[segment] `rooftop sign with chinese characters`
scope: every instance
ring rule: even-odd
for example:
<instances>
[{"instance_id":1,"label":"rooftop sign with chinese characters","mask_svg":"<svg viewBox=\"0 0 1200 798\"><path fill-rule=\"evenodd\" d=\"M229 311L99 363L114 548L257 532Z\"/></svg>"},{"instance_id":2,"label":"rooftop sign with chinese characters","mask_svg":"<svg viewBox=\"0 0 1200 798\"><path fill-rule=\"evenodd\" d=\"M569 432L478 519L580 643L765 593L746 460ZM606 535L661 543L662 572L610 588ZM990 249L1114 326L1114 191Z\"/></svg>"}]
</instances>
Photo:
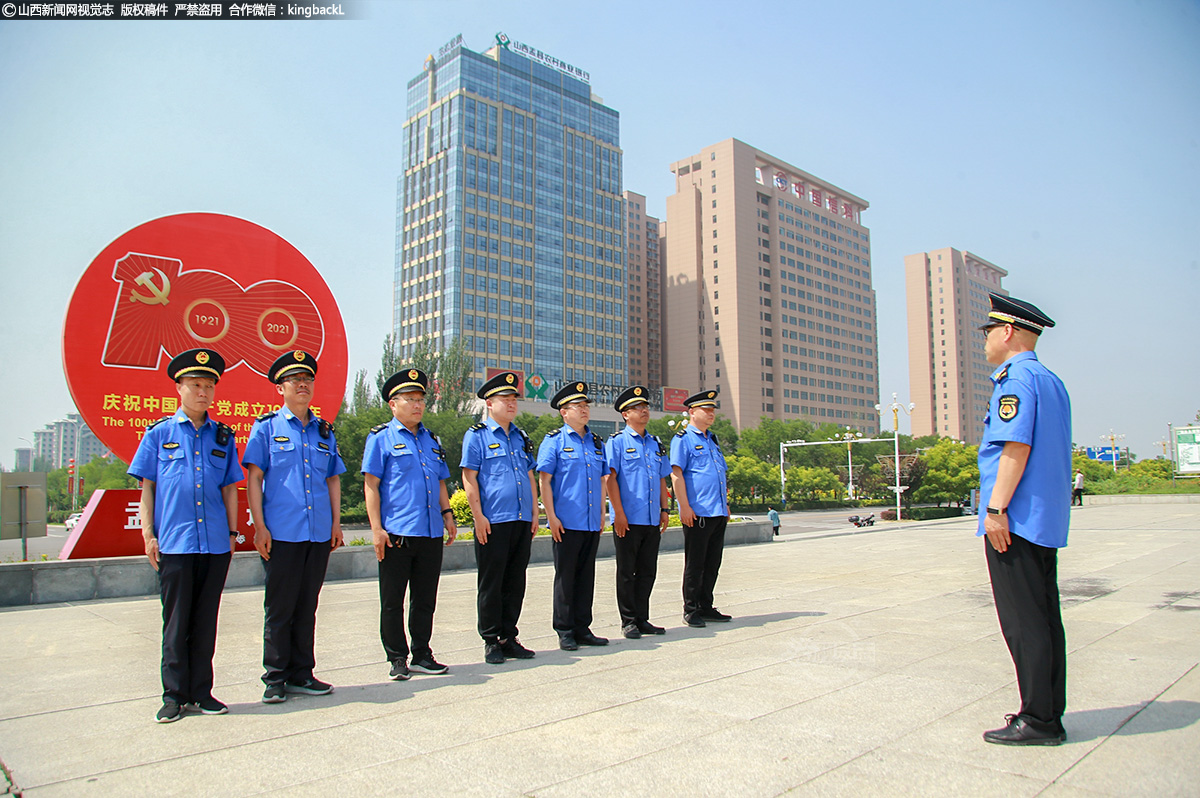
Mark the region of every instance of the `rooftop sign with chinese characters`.
<instances>
[{"instance_id":1,"label":"rooftop sign with chinese characters","mask_svg":"<svg viewBox=\"0 0 1200 798\"><path fill-rule=\"evenodd\" d=\"M226 365L210 415L233 428L240 445L247 440L254 417L279 407L280 395L265 375L270 365L282 352L303 350L319 358L320 368L311 409L330 421L337 415L345 387L348 364L345 331L337 304L320 274L300 252L274 233L248 221L224 215L195 213L158 218L124 233L100 253L83 274L68 305L63 334L63 360L69 389L82 417L99 439L122 460L130 463L146 426L178 409L178 392L164 370L169 359L187 349L210 348L224 358Z\"/></svg>"},{"instance_id":2,"label":"rooftop sign with chinese characters","mask_svg":"<svg viewBox=\"0 0 1200 798\"><path fill-rule=\"evenodd\" d=\"M509 38L506 34L501 32L496 34L496 41L499 46L561 72L590 85L590 77L589 73L526 44Z\"/></svg>"}]
</instances>

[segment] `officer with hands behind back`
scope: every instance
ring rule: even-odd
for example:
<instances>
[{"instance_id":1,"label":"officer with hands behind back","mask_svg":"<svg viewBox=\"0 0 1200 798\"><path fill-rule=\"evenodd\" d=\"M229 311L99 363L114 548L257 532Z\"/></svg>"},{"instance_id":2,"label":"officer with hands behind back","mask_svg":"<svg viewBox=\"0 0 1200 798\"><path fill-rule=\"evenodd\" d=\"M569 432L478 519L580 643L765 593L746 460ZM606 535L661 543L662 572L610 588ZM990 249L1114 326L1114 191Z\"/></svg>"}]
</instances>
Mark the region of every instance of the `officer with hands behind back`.
<instances>
[{"instance_id":1,"label":"officer with hands behind back","mask_svg":"<svg viewBox=\"0 0 1200 798\"><path fill-rule=\"evenodd\" d=\"M649 622L649 602L655 581L660 538L668 523L669 505L666 477L672 473L667 450L658 438L645 432L649 417L648 391L645 386L635 385L624 390L615 400L614 406L626 422L625 428L611 436L605 444L607 493L613 508L614 519L616 571L616 594L623 635L632 640L645 634L663 634L666 630Z\"/></svg>"},{"instance_id":2,"label":"officer with hands behind back","mask_svg":"<svg viewBox=\"0 0 1200 798\"><path fill-rule=\"evenodd\" d=\"M679 503L685 541L685 559L683 580L684 622L690 627L705 627L707 622L727 622L732 618L713 607L715 586L722 558L724 537L728 518L726 463L716 436L708 431L715 419L716 391L702 391L688 397L684 402L689 414L689 425L672 438L670 452L674 493Z\"/></svg>"},{"instance_id":3,"label":"officer with hands behind back","mask_svg":"<svg viewBox=\"0 0 1200 798\"><path fill-rule=\"evenodd\" d=\"M507 371L496 374L481 386L476 395L487 403L485 420L469 428L464 436L461 460L464 488L474 521L474 549L477 565L477 598L478 630L485 644L485 661L490 664L502 664L507 658L530 659L535 653L519 643L517 626L526 590L526 572L529 561L532 541L538 526L533 448L528 436L512 422L517 413L518 378L514 372Z\"/></svg>"},{"instance_id":4,"label":"officer with hands behind back","mask_svg":"<svg viewBox=\"0 0 1200 798\"><path fill-rule=\"evenodd\" d=\"M226 714L227 706L212 696L214 656L219 606L237 532L237 483L243 478L232 428L211 419L207 412L214 399L216 385L225 368L224 359L212 349L192 349L175 356L167 366L167 375L175 381L180 398L177 412L148 426L127 473L141 481L140 515L147 558L159 574L163 621L162 663L163 703L155 719L162 724L180 719L186 706L208 715Z\"/></svg>"},{"instance_id":5,"label":"officer with hands behind back","mask_svg":"<svg viewBox=\"0 0 1200 798\"><path fill-rule=\"evenodd\" d=\"M254 541L265 569L264 614L264 703L282 703L289 694L325 695L333 691L332 685L314 678L316 610L330 554L344 542L340 522L340 474L346 470L338 451L333 425L310 412L317 369L316 357L298 349L281 355L267 372L283 400L283 408L259 417L253 425L242 461L248 472L247 497L255 529Z\"/></svg>"},{"instance_id":6,"label":"officer with hands behind back","mask_svg":"<svg viewBox=\"0 0 1200 798\"><path fill-rule=\"evenodd\" d=\"M591 402L586 382L570 382L551 399L551 407L559 411L564 421L563 426L547 434L539 447L537 463L543 500L552 537L555 570L553 598L553 626L559 637L559 647L570 652L581 646L606 646L609 640L592 634L595 563L603 523L604 497L603 477L607 472L601 439L588 428Z\"/></svg>"},{"instance_id":7,"label":"officer with hands behind back","mask_svg":"<svg viewBox=\"0 0 1200 798\"><path fill-rule=\"evenodd\" d=\"M987 360L998 367L991 377L994 387L977 460L981 477L980 500L987 510L979 514L979 536L986 536L985 551L999 622L1016 668L1021 704L1019 712L1006 718L1006 726L984 733L986 742L1008 745L1057 745L1067 738L1062 722L1066 699L1066 648L1057 581L1057 551L1066 546L1070 514L1069 493L1063 489L1071 477L1071 428L1069 395L1060 379L1039 362L1034 350L1042 331L1055 323L1030 302L991 293L991 313L983 330Z\"/></svg>"},{"instance_id":8,"label":"officer with hands behind back","mask_svg":"<svg viewBox=\"0 0 1200 798\"><path fill-rule=\"evenodd\" d=\"M458 534L444 481L450 476L443 448L421 422L429 380L424 371L408 367L389 377L382 392L392 411L394 420L373 428L367 436L362 464L366 505L375 552L379 562L380 620L381 641L391 668L389 677L395 680L409 680L412 671L430 674L446 673L448 668L434 659L430 644L443 552L443 528L448 546ZM405 637L404 604L406 589L410 594L408 628L412 643Z\"/></svg>"}]
</instances>

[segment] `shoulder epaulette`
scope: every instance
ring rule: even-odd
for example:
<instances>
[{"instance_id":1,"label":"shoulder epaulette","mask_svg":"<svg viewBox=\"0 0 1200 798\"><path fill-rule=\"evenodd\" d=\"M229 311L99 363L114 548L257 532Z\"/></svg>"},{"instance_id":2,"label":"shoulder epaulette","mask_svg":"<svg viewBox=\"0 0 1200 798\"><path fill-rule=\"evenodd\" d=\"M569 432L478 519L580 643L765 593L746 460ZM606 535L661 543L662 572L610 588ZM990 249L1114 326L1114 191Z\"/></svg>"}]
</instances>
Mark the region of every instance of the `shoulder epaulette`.
<instances>
[{"instance_id":1,"label":"shoulder epaulette","mask_svg":"<svg viewBox=\"0 0 1200 798\"><path fill-rule=\"evenodd\" d=\"M609 439L613 439L618 437L621 433L622 432L618 431L610 434Z\"/></svg>"},{"instance_id":2,"label":"shoulder epaulette","mask_svg":"<svg viewBox=\"0 0 1200 798\"><path fill-rule=\"evenodd\" d=\"M168 420L173 418L173 416L165 416L153 422L147 426L147 430L151 429L159 425Z\"/></svg>"},{"instance_id":3,"label":"shoulder epaulette","mask_svg":"<svg viewBox=\"0 0 1200 798\"><path fill-rule=\"evenodd\" d=\"M479 422L474 424L469 427L470 430L482 430L487 428L487 424L483 422Z\"/></svg>"},{"instance_id":4,"label":"shoulder epaulette","mask_svg":"<svg viewBox=\"0 0 1200 798\"><path fill-rule=\"evenodd\" d=\"M219 445L223 446L227 445L230 439L234 434L234 430L229 426L221 422L217 422L216 427L216 441Z\"/></svg>"},{"instance_id":5,"label":"shoulder epaulette","mask_svg":"<svg viewBox=\"0 0 1200 798\"><path fill-rule=\"evenodd\" d=\"M335 428L332 423L317 416L318 428L320 437L327 438L334 432Z\"/></svg>"},{"instance_id":6,"label":"shoulder epaulette","mask_svg":"<svg viewBox=\"0 0 1200 798\"><path fill-rule=\"evenodd\" d=\"M255 421L266 421L271 419L275 417L278 411L270 411L272 412L265 413L256 417Z\"/></svg>"},{"instance_id":7,"label":"shoulder epaulette","mask_svg":"<svg viewBox=\"0 0 1200 798\"><path fill-rule=\"evenodd\" d=\"M554 437L560 434L562 430L561 427L551 431L547 433L545 437Z\"/></svg>"},{"instance_id":8,"label":"shoulder epaulette","mask_svg":"<svg viewBox=\"0 0 1200 798\"><path fill-rule=\"evenodd\" d=\"M681 430L675 434L675 437L679 437L681 438L685 436L686 429L683 430Z\"/></svg>"},{"instance_id":9,"label":"shoulder epaulette","mask_svg":"<svg viewBox=\"0 0 1200 798\"><path fill-rule=\"evenodd\" d=\"M376 426L370 429L368 435L378 433L382 431L388 427L388 423L384 423Z\"/></svg>"}]
</instances>

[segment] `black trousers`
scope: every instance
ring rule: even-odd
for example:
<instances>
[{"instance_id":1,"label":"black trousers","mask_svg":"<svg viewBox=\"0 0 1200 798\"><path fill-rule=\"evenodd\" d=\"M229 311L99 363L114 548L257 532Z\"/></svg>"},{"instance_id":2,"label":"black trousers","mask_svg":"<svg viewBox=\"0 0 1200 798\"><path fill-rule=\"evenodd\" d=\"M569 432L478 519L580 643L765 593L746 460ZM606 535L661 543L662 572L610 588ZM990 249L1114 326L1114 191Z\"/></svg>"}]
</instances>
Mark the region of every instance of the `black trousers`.
<instances>
[{"instance_id":1,"label":"black trousers","mask_svg":"<svg viewBox=\"0 0 1200 798\"><path fill-rule=\"evenodd\" d=\"M390 535L392 546L385 549L384 559L379 562L379 586L381 607L380 622L381 639L388 662L406 661L411 652L413 659L433 655L429 643L431 635L444 546L442 537L423 537ZM409 591L408 631L411 641L405 635L404 598Z\"/></svg>"},{"instance_id":2,"label":"black trousers","mask_svg":"<svg viewBox=\"0 0 1200 798\"><path fill-rule=\"evenodd\" d=\"M683 577L684 614L689 615L696 612L713 608L713 594L722 559L724 539L728 516L698 518L691 527L684 526L684 547L685 559Z\"/></svg>"},{"instance_id":3,"label":"black trousers","mask_svg":"<svg viewBox=\"0 0 1200 798\"><path fill-rule=\"evenodd\" d=\"M485 642L490 643L514 639L518 634L518 624L526 589L526 573L531 551L531 521L517 521L492 524L486 545L475 539L474 550L477 566L477 602L478 632Z\"/></svg>"},{"instance_id":4,"label":"black trousers","mask_svg":"<svg viewBox=\"0 0 1200 798\"><path fill-rule=\"evenodd\" d=\"M214 679L212 662L214 654L220 601L231 557L230 553L220 554L160 554L159 566L160 592L162 604L163 632L161 674L164 700L173 700L181 704L199 701L211 697Z\"/></svg>"},{"instance_id":5,"label":"black trousers","mask_svg":"<svg viewBox=\"0 0 1200 798\"><path fill-rule=\"evenodd\" d=\"M593 605L595 578L595 564L600 532L563 529L561 542L553 542L553 554L555 569L553 588L553 627L560 635L589 633L593 617Z\"/></svg>"},{"instance_id":6,"label":"black trousers","mask_svg":"<svg viewBox=\"0 0 1200 798\"><path fill-rule=\"evenodd\" d=\"M623 626L640 621L645 623L649 618L649 602L655 581L661 533L657 525L630 525L623 537L614 537L616 568L616 597L619 612Z\"/></svg>"},{"instance_id":7,"label":"black trousers","mask_svg":"<svg viewBox=\"0 0 1200 798\"><path fill-rule=\"evenodd\" d=\"M263 683L270 685L287 681L302 682L312 678L315 664L315 625L319 594L323 583L331 551L330 542L290 542L273 540L269 560L263 560L265 573Z\"/></svg>"},{"instance_id":8,"label":"black trousers","mask_svg":"<svg viewBox=\"0 0 1200 798\"><path fill-rule=\"evenodd\" d=\"M999 553L985 540L988 567L1000 626L1015 665L1021 698L1020 715L1035 728L1047 731L1059 730L1066 703L1066 647L1064 627L1061 618L1057 580L1057 549L1034 544L1014 534L1007 552Z\"/></svg>"},{"instance_id":9,"label":"black trousers","mask_svg":"<svg viewBox=\"0 0 1200 798\"><path fill-rule=\"evenodd\" d=\"M1083 492L1083 488L1077 488L1073 489L1072 496L1072 501L1071 503L1073 507L1076 503L1080 506L1083 506L1083 500L1082 502Z\"/></svg>"}]
</instances>

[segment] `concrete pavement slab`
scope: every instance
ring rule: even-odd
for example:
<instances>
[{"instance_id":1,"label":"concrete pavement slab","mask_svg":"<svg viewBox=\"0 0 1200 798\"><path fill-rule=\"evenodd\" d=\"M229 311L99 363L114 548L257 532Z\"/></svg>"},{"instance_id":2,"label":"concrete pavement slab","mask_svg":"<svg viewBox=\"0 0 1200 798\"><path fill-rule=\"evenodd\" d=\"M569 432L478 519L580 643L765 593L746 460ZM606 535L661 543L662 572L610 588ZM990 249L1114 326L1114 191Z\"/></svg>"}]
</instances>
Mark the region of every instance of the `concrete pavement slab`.
<instances>
[{"instance_id":1,"label":"concrete pavement slab","mask_svg":"<svg viewBox=\"0 0 1200 798\"><path fill-rule=\"evenodd\" d=\"M374 579L326 584L318 621L318 673L338 687L330 697L295 697L281 706L261 705L262 588L230 589L223 598L216 660L217 696L230 704L230 714L157 725L160 608L154 597L0 609L0 756L23 795L194 795L439 793L453 795L803 795L846 794L1181 795L1200 795L1200 637L1196 633L1200 563L1200 505L1094 506L1073 510L1072 544L1059 557L1069 650L1067 745L1027 750L987 745L979 737L1018 705L1013 668L1000 637L974 519L880 526L851 533L785 514L782 536L769 544L727 548L716 601L735 621L692 630L679 624L681 552L662 553L651 613L669 633L630 642L619 636L612 560L598 563L595 632L613 638L608 647L561 653L550 625L551 566L531 565L521 638L539 653L534 660L486 666L475 626L475 574L443 574L432 645L451 674L391 683L378 641L378 594Z\"/></svg>"}]
</instances>

